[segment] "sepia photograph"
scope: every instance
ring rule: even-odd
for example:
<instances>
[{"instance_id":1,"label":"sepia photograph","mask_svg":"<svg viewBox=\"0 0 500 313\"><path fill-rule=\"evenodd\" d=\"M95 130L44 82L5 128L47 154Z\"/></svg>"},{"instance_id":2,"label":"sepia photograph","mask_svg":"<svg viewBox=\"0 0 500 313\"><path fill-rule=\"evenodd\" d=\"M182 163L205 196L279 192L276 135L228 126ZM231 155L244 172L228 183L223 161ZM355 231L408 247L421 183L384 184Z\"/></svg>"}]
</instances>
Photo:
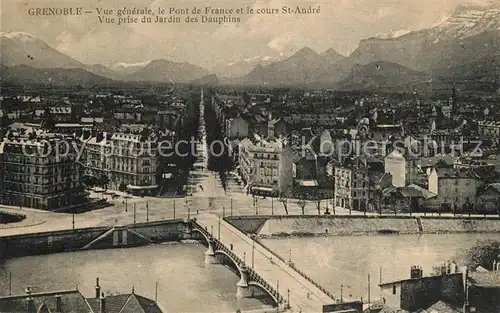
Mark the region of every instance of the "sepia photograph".
<instances>
[{"instance_id":1,"label":"sepia photograph","mask_svg":"<svg viewBox=\"0 0 500 313\"><path fill-rule=\"evenodd\" d=\"M0 0L0 313L500 313L500 0Z\"/></svg>"}]
</instances>

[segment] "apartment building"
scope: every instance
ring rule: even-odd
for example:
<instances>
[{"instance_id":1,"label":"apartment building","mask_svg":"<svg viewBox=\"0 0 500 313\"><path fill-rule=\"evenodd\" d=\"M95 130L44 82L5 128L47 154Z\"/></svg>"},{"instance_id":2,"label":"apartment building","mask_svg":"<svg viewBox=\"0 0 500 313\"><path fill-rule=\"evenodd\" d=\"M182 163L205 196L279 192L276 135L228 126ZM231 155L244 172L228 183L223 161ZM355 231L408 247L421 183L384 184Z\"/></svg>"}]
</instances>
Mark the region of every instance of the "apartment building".
<instances>
[{"instance_id":1,"label":"apartment building","mask_svg":"<svg viewBox=\"0 0 500 313\"><path fill-rule=\"evenodd\" d=\"M253 141L247 138L241 141L239 145L239 170L242 177L246 183L249 192L253 194L270 195L284 195L291 190L293 183L293 150L282 140L264 141L266 140Z\"/></svg>"},{"instance_id":2,"label":"apartment building","mask_svg":"<svg viewBox=\"0 0 500 313\"><path fill-rule=\"evenodd\" d=\"M496 121L479 121L478 124L478 131L480 135L488 138L498 140L500 137L500 122Z\"/></svg>"},{"instance_id":3,"label":"apartment building","mask_svg":"<svg viewBox=\"0 0 500 313\"><path fill-rule=\"evenodd\" d=\"M428 207L442 211L452 212L467 212L472 209L476 202L477 191L481 182L478 176L472 170L466 169L442 168L432 168L428 177L428 187L430 192L437 194L437 197L427 200L425 204Z\"/></svg>"},{"instance_id":4,"label":"apartment building","mask_svg":"<svg viewBox=\"0 0 500 313\"><path fill-rule=\"evenodd\" d=\"M137 194L149 194L154 193L158 186L157 179L159 164L159 158L156 139L151 137L143 138L138 134L114 133L98 133L88 138L81 137L80 140L85 145L84 152L85 157L84 161L86 174L96 177L107 176L109 180L108 188L115 190L121 189L120 186L125 186L128 191Z\"/></svg>"},{"instance_id":5,"label":"apartment building","mask_svg":"<svg viewBox=\"0 0 500 313\"><path fill-rule=\"evenodd\" d=\"M83 203L86 195L80 177L81 166L76 161L77 154L75 150L71 148L74 142L72 137L46 133L32 139L12 136L3 142L3 204L34 208L45 210L56 211Z\"/></svg>"},{"instance_id":6,"label":"apartment building","mask_svg":"<svg viewBox=\"0 0 500 313\"><path fill-rule=\"evenodd\" d=\"M365 157L356 157L355 158L347 159L340 165L335 167L334 174L335 179L334 194L334 202L336 207L340 207L346 209L351 209L364 211L368 209L368 207L370 196L370 189L369 166Z\"/></svg>"}]
</instances>

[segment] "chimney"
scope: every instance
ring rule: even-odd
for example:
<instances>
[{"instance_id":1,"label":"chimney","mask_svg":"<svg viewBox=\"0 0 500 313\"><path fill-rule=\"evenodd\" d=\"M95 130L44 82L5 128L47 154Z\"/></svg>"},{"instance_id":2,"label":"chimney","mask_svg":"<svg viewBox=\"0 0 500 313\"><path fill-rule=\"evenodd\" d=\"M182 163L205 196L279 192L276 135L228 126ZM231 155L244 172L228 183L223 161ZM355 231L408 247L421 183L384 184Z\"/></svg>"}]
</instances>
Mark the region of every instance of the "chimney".
<instances>
[{"instance_id":1,"label":"chimney","mask_svg":"<svg viewBox=\"0 0 500 313\"><path fill-rule=\"evenodd\" d=\"M98 300L100 298L101 290L99 283L99 279L97 276L96 281L95 292L95 296Z\"/></svg>"},{"instance_id":2,"label":"chimney","mask_svg":"<svg viewBox=\"0 0 500 313\"><path fill-rule=\"evenodd\" d=\"M445 276L447 273L447 269L446 264L442 264L441 269L441 275Z\"/></svg>"},{"instance_id":3,"label":"chimney","mask_svg":"<svg viewBox=\"0 0 500 313\"><path fill-rule=\"evenodd\" d=\"M34 303L34 299L30 296L28 296L27 301L27 313L36 313L36 308Z\"/></svg>"},{"instance_id":4,"label":"chimney","mask_svg":"<svg viewBox=\"0 0 500 313\"><path fill-rule=\"evenodd\" d=\"M106 135L102 132L97 132L96 135L96 142L99 142L103 140L105 136Z\"/></svg>"},{"instance_id":5,"label":"chimney","mask_svg":"<svg viewBox=\"0 0 500 313\"><path fill-rule=\"evenodd\" d=\"M416 266L412 266L411 269L411 273L410 278L413 279L418 279L422 278L422 271L420 267Z\"/></svg>"},{"instance_id":6,"label":"chimney","mask_svg":"<svg viewBox=\"0 0 500 313\"><path fill-rule=\"evenodd\" d=\"M99 313L106 313L105 300L105 298L104 293L102 293L100 298L100 302Z\"/></svg>"},{"instance_id":7,"label":"chimney","mask_svg":"<svg viewBox=\"0 0 500 313\"><path fill-rule=\"evenodd\" d=\"M62 300L60 295L55 295L55 313L62 313Z\"/></svg>"},{"instance_id":8,"label":"chimney","mask_svg":"<svg viewBox=\"0 0 500 313\"><path fill-rule=\"evenodd\" d=\"M92 134L90 130L83 130L83 139L85 140L89 138Z\"/></svg>"},{"instance_id":9,"label":"chimney","mask_svg":"<svg viewBox=\"0 0 500 313\"><path fill-rule=\"evenodd\" d=\"M36 312L36 308L34 302L34 300L31 295L31 288L29 285L26 289L26 294L28 295L27 300L27 313L34 313Z\"/></svg>"}]
</instances>

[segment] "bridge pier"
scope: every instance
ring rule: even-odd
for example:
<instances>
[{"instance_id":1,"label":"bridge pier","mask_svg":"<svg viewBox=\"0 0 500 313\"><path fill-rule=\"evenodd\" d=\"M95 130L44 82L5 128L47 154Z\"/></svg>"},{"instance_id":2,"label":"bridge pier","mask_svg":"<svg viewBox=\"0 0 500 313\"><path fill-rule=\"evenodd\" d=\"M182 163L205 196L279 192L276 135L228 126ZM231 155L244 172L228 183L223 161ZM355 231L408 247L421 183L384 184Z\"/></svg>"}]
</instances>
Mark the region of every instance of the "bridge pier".
<instances>
[{"instance_id":1,"label":"bridge pier","mask_svg":"<svg viewBox=\"0 0 500 313\"><path fill-rule=\"evenodd\" d=\"M183 229L182 233L183 239L192 239L192 225L190 221L186 219L185 218L183 225Z\"/></svg>"},{"instance_id":2,"label":"bridge pier","mask_svg":"<svg viewBox=\"0 0 500 313\"><path fill-rule=\"evenodd\" d=\"M214 242L213 238L208 238L208 249L205 253L205 264L218 264L220 263L216 255L215 254L214 246Z\"/></svg>"},{"instance_id":3,"label":"bridge pier","mask_svg":"<svg viewBox=\"0 0 500 313\"><path fill-rule=\"evenodd\" d=\"M237 291L236 296L240 298L252 297L253 295L251 291L251 289L248 283L248 271L246 267L245 266L241 268L240 269L240 276L241 274L240 280L237 284Z\"/></svg>"}]
</instances>

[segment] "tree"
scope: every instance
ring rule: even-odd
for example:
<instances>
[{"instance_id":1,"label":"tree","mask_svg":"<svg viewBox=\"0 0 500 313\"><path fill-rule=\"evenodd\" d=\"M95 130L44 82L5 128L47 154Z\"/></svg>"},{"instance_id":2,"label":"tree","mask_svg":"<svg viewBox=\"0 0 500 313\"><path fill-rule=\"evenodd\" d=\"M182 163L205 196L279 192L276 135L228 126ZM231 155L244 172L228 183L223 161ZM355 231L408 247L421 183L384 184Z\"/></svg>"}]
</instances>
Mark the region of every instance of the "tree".
<instances>
[{"instance_id":1,"label":"tree","mask_svg":"<svg viewBox=\"0 0 500 313\"><path fill-rule=\"evenodd\" d=\"M84 185L88 188L91 188L95 186L96 184L96 178L94 176L88 175L84 175L83 180Z\"/></svg>"},{"instance_id":2,"label":"tree","mask_svg":"<svg viewBox=\"0 0 500 313\"><path fill-rule=\"evenodd\" d=\"M478 240L475 246L466 251L464 258L465 264L471 269L475 269L479 266L481 266L488 270L492 270L493 266L493 262L497 259L500 253L500 241L492 240Z\"/></svg>"},{"instance_id":3,"label":"tree","mask_svg":"<svg viewBox=\"0 0 500 313\"><path fill-rule=\"evenodd\" d=\"M281 196L280 197L278 200L279 201L282 203L285 211L286 215L288 215L288 198Z\"/></svg>"},{"instance_id":4,"label":"tree","mask_svg":"<svg viewBox=\"0 0 500 313\"><path fill-rule=\"evenodd\" d=\"M99 182L103 189L107 190L109 182L110 181L109 178L106 174L102 174L100 178L99 177Z\"/></svg>"},{"instance_id":5,"label":"tree","mask_svg":"<svg viewBox=\"0 0 500 313\"><path fill-rule=\"evenodd\" d=\"M127 185L123 182L121 182L118 188L119 191L121 192L125 192L127 189Z\"/></svg>"},{"instance_id":6,"label":"tree","mask_svg":"<svg viewBox=\"0 0 500 313\"><path fill-rule=\"evenodd\" d=\"M297 201L297 203L301 208L302 215L306 214L305 213L305 207L307 204L307 202L305 200L301 199L302 200Z\"/></svg>"},{"instance_id":7,"label":"tree","mask_svg":"<svg viewBox=\"0 0 500 313\"><path fill-rule=\"evenodd\" d=\"M321 215L321 206L320 208L321 204L321 200L319 199L317 200L316 201L316 206L318 214L319 215Z\"/></svg>"}]
</instances>

